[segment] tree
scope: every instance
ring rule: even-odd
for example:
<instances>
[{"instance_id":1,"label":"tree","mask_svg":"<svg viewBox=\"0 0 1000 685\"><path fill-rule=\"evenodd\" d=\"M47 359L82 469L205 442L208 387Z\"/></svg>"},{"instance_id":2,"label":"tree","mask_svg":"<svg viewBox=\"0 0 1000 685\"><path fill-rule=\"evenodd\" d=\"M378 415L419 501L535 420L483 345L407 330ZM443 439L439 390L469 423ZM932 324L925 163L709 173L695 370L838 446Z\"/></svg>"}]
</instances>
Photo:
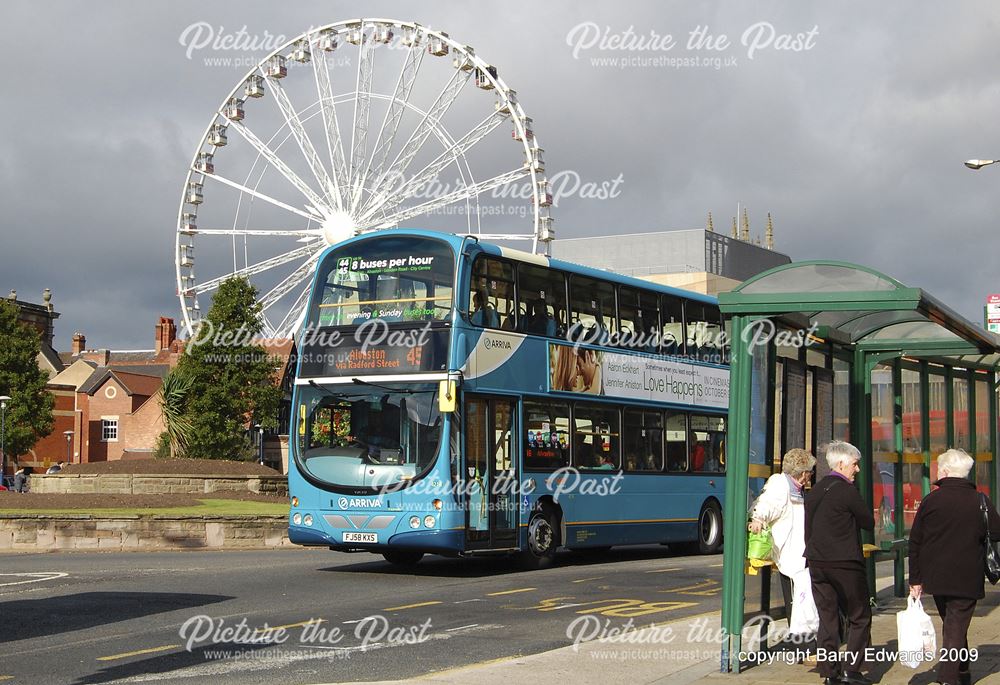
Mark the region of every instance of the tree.
<instances>
[{"instance_id":1,"label":"tree","mask_svg":"<svg viewBox=\"0 0 1000 685\"><path fill-rule=\"evenodd\" d=\"M281 397L277 373L279 366L255 340L263 330L261 307L257 300L257 290L244 278L232 277L220 285L206 318L192 337L174 373L188 382L182 418L191 424L185 451L187 457L207 458L253 459L255 455L248 431L256 423L266 428L276 427L278 407Z\"/></svg>"},{"instance_id":2,"label":"tree","mask_svg":"<svg viewBox=\"0 0 1000 685\"><path fill-rule=\"evenodd\" d=\"M176 370L169 373L164 379L159 391L158 399L165 426L165 433L167 437L169 456L174 457L185 450L193 429L191 421L185 414L185 407L192 385L192 376L180 374Z\"/></svg>"},{"instance_id":3,"label":"tree","mask_svg":"<svg viewBox=\"0 0 1000 685\"><path fill-rule=\"evenodd\" d=\"M18 321L19 310L16 305L5 300L0 300L0 396L6 395L11 397L6 409L4 441L8 457L16 458L25 453L40 439L50 434L53 428L53 417L54 397L47 389L48 375L38 367L37 359L40 349L40 335L37 330Z\"/></svg>"}]
</instances>

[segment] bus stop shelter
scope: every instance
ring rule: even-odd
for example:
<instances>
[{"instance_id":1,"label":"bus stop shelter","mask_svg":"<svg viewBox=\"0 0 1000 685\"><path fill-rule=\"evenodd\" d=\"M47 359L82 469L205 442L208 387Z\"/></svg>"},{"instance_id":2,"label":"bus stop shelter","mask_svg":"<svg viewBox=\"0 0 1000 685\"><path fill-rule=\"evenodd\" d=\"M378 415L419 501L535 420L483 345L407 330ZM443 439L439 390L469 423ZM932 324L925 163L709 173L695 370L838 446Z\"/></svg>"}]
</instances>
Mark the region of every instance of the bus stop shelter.
<instances>
[{"instance_id":1,"label":"bus stop shelter","mask_svg":"<svg viewBox=\"0 0 1000 685\"><path fill-rule=\"evenodd\" d=\"M996 502L997 400L997 366L1000 361L1000 338L964 318L920 288L909 287L888 276L860 265L831 261L807 261L778 266L719 296L722 312L729 318L732 357L727 462L721 670L739 672L747 603L746 548L746 510L768 476L780 471L780 455L795 446L810 449L817 458L817 480L828 473L823 446L832 440L848 440L858 447L863 457L857 483L863 498L872 506L877 521L874 533L865 532L863 540L874 553L868 560L869 584L874 597L875 558L895 556L896 594L904 592L903 566L907 536L917 507L935 479L935 457L950 447L961 447L977 460L970 478Z\"/></svg>"}]
</instances>

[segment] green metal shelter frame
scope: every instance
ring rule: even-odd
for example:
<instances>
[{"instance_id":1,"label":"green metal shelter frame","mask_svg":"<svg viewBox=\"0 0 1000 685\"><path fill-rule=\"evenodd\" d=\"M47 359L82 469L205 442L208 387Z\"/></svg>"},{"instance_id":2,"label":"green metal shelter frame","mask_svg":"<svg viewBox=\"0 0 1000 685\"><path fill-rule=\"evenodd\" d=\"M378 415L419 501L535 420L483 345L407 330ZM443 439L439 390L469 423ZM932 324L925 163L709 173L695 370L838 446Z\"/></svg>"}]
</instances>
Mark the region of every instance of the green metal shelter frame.
<instances>
[{"instance_id":1,"label":"green metal shelter frame","mask_svg":"<svg viewBox=\"0 0 1000 685\"><path fill-rule=\"evenodd\" d=\"M996 500L997 404L997 367L1000 362L1000 338L962 317L920 288L907 287L895 279L863 266L836 261L808 261L779 266L746 281L732 292L719 294L721 311L731 318L730 337L732 354L727 469L722 625L724 637L721 670L739 672L746 584L745 565L747 533L745 517L750 471L753 347L762 345L760 339L750 333L766 318L777 327L809 334L799 336L823 347L828 360L837 359L849 369L849 435L862 454L862 467L857 484L870 506L873 498L871 408L872 370L881 365L892 368L896 451L903 457L901 368L921 373L920 417L923 446L923 493L930 490L929 414L926 379L931 366L946 379L948 446L954 438L952 377L988 378L989 445L975 445L974 412L986 409L975 405L975 392L970 388L968 420L975 452L989 452L989 484L991 496ZM901 473L894 471L895 506L900 513L903 507ZM770 341L768 373L768 389L775 386L774 341ZM897 589L902 582L902 557L897 559ZM874 560L869 560L869 578L874 578Z\"/></svg>"}]
</instances>

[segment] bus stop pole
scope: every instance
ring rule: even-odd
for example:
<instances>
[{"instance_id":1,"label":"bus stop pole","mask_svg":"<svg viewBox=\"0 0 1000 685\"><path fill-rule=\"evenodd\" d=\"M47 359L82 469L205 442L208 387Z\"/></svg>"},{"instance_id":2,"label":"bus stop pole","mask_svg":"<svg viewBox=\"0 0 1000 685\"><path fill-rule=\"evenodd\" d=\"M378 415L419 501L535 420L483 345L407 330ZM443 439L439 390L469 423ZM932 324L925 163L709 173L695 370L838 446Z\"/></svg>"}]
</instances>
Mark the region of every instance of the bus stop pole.
<instances>
[{"instance_id":1,"label":"bus stop pole","mask_svg":"<svg viewBox=\"0 0 1000 685\"><path fill-rule=\"evenodd\" d=\"M744 316L733 316L731 330L730 405L727 443L726 510L724 522L723 594L722 611L723 641L719 668L723 672L740 672L739 658L744 617L745 568L747 533L746 521L748 472L750 439L750 401L752 366L752 357L743 333L751 319Z\"/></svg>"}]
</instances>

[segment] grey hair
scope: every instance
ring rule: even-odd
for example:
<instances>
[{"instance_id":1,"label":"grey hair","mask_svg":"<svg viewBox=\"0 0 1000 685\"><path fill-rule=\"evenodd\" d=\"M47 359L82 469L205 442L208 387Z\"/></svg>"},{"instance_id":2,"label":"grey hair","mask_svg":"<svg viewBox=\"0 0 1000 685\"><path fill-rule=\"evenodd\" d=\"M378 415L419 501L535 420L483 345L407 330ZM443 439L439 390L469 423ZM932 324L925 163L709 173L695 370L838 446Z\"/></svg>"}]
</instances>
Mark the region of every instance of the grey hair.
<instances>
[{"instance_id":1,"label":"grey hair","mask_svg":"<svg viewBox=\"0 0 1000 685\"><path fill-rule=\"evenodd\" d=\"M860 461L861 457L860 451L852 444L842 441L832 441L827 445L826 452L826 458L828 465L831 469L836 469L841 462L854 461Z\"/></svg>"},{"instance_id":2,"label":"grey hair","mask_svg":"<svg viewBox=\"0 0 1000 685\"><path fill-rule=\"evenodd\" d=\"M799 448L793 448L784 455L782 462L782 472L795 478L805 472L811 472L817 460L807 451Z\"/></svg>"},{"instance_id":3,"label":"grey hair","mask_svg":"<svg viewBox=\"0 0 1000 685\"><path fill-rule=\"evenodd\" d=\"M942 468L947 470L949 476L962 478L966 478L974 465L974 459L962 449L952 448L939 455L937 461L939 474Z\"/></svg>"}]
</instances>

